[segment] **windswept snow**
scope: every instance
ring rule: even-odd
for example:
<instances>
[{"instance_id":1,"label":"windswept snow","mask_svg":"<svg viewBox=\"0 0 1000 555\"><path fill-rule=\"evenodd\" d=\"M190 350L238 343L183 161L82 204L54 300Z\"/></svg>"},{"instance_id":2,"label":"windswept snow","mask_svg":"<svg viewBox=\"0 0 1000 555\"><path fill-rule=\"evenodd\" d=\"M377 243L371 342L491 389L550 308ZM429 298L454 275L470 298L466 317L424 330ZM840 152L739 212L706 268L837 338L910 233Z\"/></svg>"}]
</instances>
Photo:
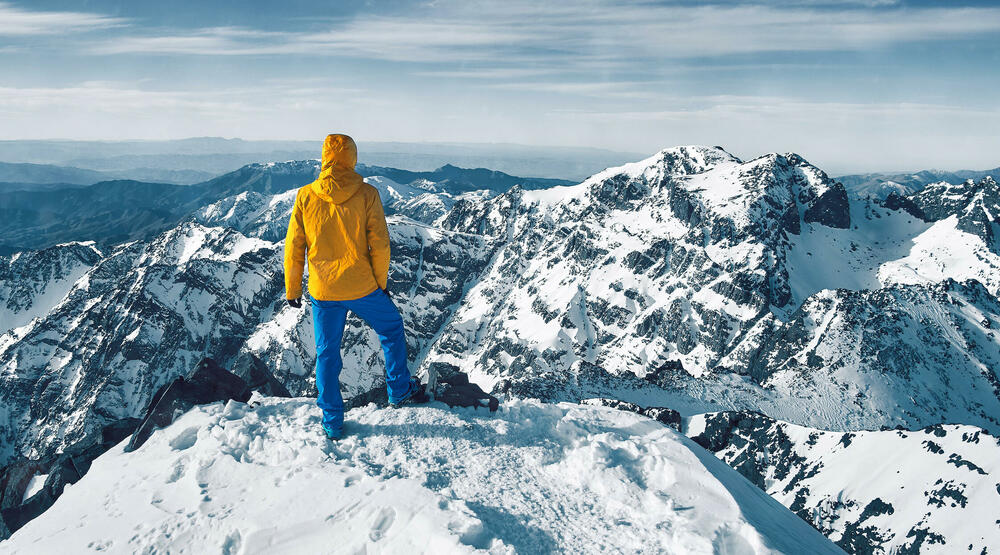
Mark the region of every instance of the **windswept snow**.
<instances>
[{"instance_id":1,"label":"windswept snow","mask_svg":"<svg viewBox=\"0 0 1000 555\"><path fill-rule=\"evenodd\" d=\"M262 399L257 407L234 402L204 406L188 412L134 453L124 453L122 444L96 460L88 475L65 492L52 508L0 545L4 553L78 552L87 548L123 552L381 552L536 552L840 553L836 546L716 458L676 432L642 416L602 407L511 401L494 415L469 409L448 410L437 404L393 410L368 406L348 412L345 439L332 445L319 435L319 412L311 399Z\"/></svg>"}]
</instances>

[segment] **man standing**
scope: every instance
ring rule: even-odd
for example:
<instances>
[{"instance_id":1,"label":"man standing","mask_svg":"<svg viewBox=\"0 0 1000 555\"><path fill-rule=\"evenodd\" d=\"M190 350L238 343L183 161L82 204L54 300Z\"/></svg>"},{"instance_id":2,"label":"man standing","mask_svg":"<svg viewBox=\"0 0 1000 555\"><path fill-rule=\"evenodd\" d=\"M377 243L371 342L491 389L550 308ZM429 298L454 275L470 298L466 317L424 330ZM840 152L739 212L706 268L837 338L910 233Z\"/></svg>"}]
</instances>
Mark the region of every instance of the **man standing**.
<instances>
[{"instance_id":1,"label":"man standing","mask_svg":"<svg viewBox=\"0 0 1000 555\"><path fill-rule=\"evenodd\" d=\"M317 354L316 363L317 405L323 410L323 429L329 439L340 439L343 426L343 403L338 378L343 365L340 351L347 313L351 310L377 332L385 357L386 382L390 404L396 407L405 402L426 402L428 398L419 381L411 377L407 364L407 353L402 317L388 295L387 282L390 259L389 236L379 192L354 171L357 159L357 146L348 135L335 134L327 136L323 146L321 172L315 181L299 189L292 212L286 237L284 266L287 303L294 308L301 308L301 286L305 258L309 264L308 287L311 295Z\"/></svg>"}]
</instances>

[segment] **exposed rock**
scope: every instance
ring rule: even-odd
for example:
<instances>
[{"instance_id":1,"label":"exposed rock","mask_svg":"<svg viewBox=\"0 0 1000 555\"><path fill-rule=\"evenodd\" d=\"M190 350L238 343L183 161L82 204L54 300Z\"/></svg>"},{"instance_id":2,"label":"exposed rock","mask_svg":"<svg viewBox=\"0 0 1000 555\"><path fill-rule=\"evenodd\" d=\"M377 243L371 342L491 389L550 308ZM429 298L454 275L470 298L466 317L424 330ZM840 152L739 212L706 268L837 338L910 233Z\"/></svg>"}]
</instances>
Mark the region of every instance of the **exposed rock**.
<instances>
[{"instance_id":1,"label":"exposed rock","mask_svg":"<svg viewBox=\"0 0 1000 555\"><path fill-rule=\"evenodd\" d=\"M892 191L882 202L883 206L891 210L903 210L917 218L924 220L926 216L917 204L910 198L902 196Z\"/></svg>"},{"instance_id":2,"label":"exposed rock","mask_svg":"<svg viewBox=\"0 0 1000 555\"><path fill-rule=\"evenodd\" d=\"M69 447L65 452L43 460L19 459L0 469L0 540L5 539L22 526L48 509L63 492L66 486L79 480L89 469L93 460L130 435L139 423L138 419L126 418L103 427L99 437L93 436ZM42 488L28 499L24 499L27 486L33 476L47 476Z\"/></svg>"},{"instance_id":3,"label":"exposed rock","mask_svg":"<svg viewBox=\"0 0 1000 555\"><path fill-rule=\"evenodd\" d=\"M26 459L18 459L0 469L0 510L18 506L21 504L28 484L33 476L46 473L47 467L46 462Z\"/></svg>"},{"instance_id":4,"label":"exposed rock","mask_svg":"<svg viewBox=\"0 0 1000 555\"><path fill-rule=\"evenodd\" d=\"M499 399L485 392L476 384L470 383L467 375L459 372L448 376L438 378L438 388L434 395L434 400L442 402L451 407L470 407L475 408L486 407L491 412L497 411L499 407Z\"/></svg>"},{"instance_id":5,"label":"exposed rock","mask_svg":"<svg viewBox=\"0 0 1000 555\"><path fill-rule=\"evenodd\" d=\"M231 372L243 380L251 390L255 390L269 396L282 397L292 397L285 386L274 377L263 362L257 356L250 353L244 352L239 355L231 368Z\"/></svg>"},{"instance_id":6,"label":"exposed rock","mask_svg":"<svg viewBox=\"0 0 1000 555\"><path fill-rule=\"evenodd\" d=\"M822 193L803 214L803 221L808 222L814 222L831 227L843 229L849 228L851 223L848 196L844 186L839 183L835 183Z\"/></svg>"}]
</instances>

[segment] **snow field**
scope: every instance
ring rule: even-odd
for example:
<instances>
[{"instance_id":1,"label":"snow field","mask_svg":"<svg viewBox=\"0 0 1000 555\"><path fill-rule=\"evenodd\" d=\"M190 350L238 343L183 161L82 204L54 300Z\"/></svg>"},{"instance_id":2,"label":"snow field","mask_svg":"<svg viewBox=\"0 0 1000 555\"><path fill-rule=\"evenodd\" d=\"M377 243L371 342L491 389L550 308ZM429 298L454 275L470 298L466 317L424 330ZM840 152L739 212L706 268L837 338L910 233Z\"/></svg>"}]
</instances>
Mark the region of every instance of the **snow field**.
<instances>
[{"instance_id":1,"label":"snow field","mask_svg":"<svg viewBox=\"0 0 1000 555\"><path fill-rule=\"evenodd\" d=\"M672 430L642 416L601 407L511 400L496 415L470 409L449 410L438 404L394 410L367 406L347 412L346 439L330 444L319 433L319 411L311 399L264 399L256 407L234 402L199 407L188 412L134 453L124 453L121 444L98 459L89 473L62 496L52 508L0 545L1 553L77 552L86 548L122 552L195 552L252 553L285 552L515 552L838 553L837 547L717 459Z\"/></svg>"}]
</instances>

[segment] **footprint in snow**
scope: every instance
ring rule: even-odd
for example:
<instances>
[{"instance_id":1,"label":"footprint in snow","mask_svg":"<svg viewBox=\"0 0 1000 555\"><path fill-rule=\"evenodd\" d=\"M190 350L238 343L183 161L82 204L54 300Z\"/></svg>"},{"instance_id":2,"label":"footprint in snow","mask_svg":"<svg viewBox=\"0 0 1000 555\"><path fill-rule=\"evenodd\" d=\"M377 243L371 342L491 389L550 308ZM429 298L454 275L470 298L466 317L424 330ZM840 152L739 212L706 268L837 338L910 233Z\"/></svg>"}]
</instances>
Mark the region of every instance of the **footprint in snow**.
<instances>
[{"instance_id":1,"label":"footprint in snow","mask_svg":"<svg viewBox=\"0 0 1000 555\"><path fill-rule=\"evenodd\" d=\"M385 507L376 516L373 522L371 531L369 537L372 542L375 542L381 539L392 525L395 517L395 510L390 507Z\"/></svg>"},{"instance_id":2,"label":"footprint in snow","mask_svg":"<svg viewBox=\"0 0 1000 555\"><path fill-rule=\"evenodd\" d=\"M185 458L181 458L174 462L173 467L170 474L167 478L165 483L170 484L175 482L183 476L185 472Z\"/></svg>"},{"instance_id":3,"label":"footprint in snow","mask_svg":"<svg viewBox=\"0 0 1000 555\"><path fill-rule=\"evenodd\" d=\"M169 442L170 447L174 450L180 451L188 449L196 444L197 439L198 427L191 427L184 430L172 439Z\"/></svg>"}]
</instances>

